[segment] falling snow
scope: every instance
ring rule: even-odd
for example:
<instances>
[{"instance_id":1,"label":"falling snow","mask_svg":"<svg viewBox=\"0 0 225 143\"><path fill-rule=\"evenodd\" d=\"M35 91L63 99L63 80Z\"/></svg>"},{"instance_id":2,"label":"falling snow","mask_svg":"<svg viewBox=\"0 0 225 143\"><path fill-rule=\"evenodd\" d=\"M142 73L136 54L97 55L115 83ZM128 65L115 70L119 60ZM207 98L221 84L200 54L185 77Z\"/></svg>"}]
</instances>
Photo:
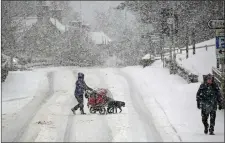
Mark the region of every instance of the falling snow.
<instances>
[{"instance_id":1,"label":"falling snow","mask_svg":"<svg viewBox=\"0 0 225 143\"><path fill-rule=\"evenodd\" d=\"M213 114L217 107L217 102L220 108L220 100L224 99L222 76L222 63L217 61L218 54L215 43L215 29L210 29L207 22L212 19L224 19L224 1L219 1L2 1L1 59L2 107L2 141L26 141L30 142L41 141L66 142L70 141L117 142L141 142L145 141L156 142L180 142L185 141L224 142L224 110L217 110L215 122L214 136L205 135L201 117L201 112L198 108L197 99L201 99L201 106L210 106L209 102L213 103ZM99 115L99 111L95 114L91 114L87 105L87 99L84 97L84 110L87 114L82 116L79 109L74 116L70 109L78 103L74 97L75 83L79 72L84 73L85 82L93 89L104 88L110 91L110 97L118 103L126 102L121 113ZM210 73L214 75L214 81L218 86L208 86L202 77ZM210 101L204 104L206 98ZM220 30L221 35L225 32Z\"/></svg>"}]
</instances>

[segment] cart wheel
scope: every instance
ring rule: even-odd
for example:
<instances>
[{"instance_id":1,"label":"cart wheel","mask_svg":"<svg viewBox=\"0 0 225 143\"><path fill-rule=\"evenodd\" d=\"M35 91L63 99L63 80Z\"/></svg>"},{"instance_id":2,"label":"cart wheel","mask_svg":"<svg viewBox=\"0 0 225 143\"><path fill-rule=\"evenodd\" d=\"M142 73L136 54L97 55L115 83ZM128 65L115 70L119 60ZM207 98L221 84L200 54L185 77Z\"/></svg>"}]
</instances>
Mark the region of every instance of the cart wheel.
<instances>
[{"instance_id":1,"label":"cart wheel","mask_svg":"<svg viewBox=\"0 0 225 143\"><path fill-rule=\"evenodd\" d=\"M99 111L100 114L105 114L106 113L106 109L105 108L101 108Z\"/></svg>"},{"instance_id":2,"label":"cart wheel","mask_svg":"<svg viewBox=\"0 0 225 143\"><path fill-rule=\"evenodd\" d=\"M96 112L96 110L92 107L90 107L90 113L95 114Z\"/></svg>"},{"instance_id":3,"label":"cart wheel","mask_svg":"<svg viewBox=\"0 0 225 143\"><path fill-rule=\"evenodd\" d=\"M106 111L110 114L114 113L114 108L111 108Z\"/></svg>"}]
</instances>

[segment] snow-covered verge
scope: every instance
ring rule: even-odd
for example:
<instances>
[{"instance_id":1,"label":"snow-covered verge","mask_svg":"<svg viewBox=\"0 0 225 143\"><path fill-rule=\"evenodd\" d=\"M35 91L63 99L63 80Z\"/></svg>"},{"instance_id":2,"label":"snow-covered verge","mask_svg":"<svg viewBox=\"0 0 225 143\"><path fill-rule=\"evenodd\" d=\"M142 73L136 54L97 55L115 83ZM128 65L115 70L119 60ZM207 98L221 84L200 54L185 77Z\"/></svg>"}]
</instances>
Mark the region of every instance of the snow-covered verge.
<instances>
[{"instance_id":1,"label":"snow-covered verge","mask_svg":"<svg viewBox=\"0 0 225 143\"><path fill-rule=\"evenodd\" d=\"M192 71L190 72L197 73L199 76L199 80L202 81L202 75L210 73L212 73L212 67L216 67L216 47L214 46L210 47L208 47L206 52L206 48L196 49L196 52L194 56L193 54L193 50L189 50L189 57L190 58L186 59L186 52L184 51L180 54L177 55L176 59L179 64L186 69ZM196 44L196 47L215 44L215 38L213 38L213 39ZM193 46L189 46L190 49Z\"/></svg>"},{"instance_id":2,"label":"snow-covered verge","mask_svg":"<svg viewBox=\"0 0 225 143\"><path fill-rule=\"evenodd\" d=\"M6 80L2 85L2 114L10 114L18 112L21 109L33 99L34 97L40 95L36 92L47 90L48 86L48 80L46 74L48 73L44 72L26 71L20 72L22 71L12 71L14 72L9 72L9 74Z\"/></svg>"},{"instance_id":3,"label":"snow-covered verge","mask_svg":"<svg viewBox=\"0 0 225 143\"><path fill-rule=\"evenodd\" d=\"M143 98L145 104L148 108L154 118L154 122L163 139L168 141L169 140L177 141L190 142L194 141L201 142L224 142L224 111L217 111L216 123L215 130L215 136L210 136L203 133L204 128L201 119L201 114L200 110L196 106L196 93L201 83L188 84L180 77L176 75L169 75L168 69L163 69L161 61L157 61L150 67L145 68L137 67L127 67L122 69L136 84L138 89L140 90L140 98Z\"/></svg>"},{"instance_id":4,"label":"snow-covered verge","mask_svg":"<svg viewBox=\"0 0 225 143\"><path fill-rule=\"evenodd\" d=\"M30 120L36 112L41 104L46 99L49 87L47 86L49 85L48 80L48 76L49 74L45 72L25 71L21 72L17 71L18 72L10 72L9 76L6 80L2 85L2 140L5 141L14 141L18 139L21 134L22 134Z\"/></svg>"}]
</instances>

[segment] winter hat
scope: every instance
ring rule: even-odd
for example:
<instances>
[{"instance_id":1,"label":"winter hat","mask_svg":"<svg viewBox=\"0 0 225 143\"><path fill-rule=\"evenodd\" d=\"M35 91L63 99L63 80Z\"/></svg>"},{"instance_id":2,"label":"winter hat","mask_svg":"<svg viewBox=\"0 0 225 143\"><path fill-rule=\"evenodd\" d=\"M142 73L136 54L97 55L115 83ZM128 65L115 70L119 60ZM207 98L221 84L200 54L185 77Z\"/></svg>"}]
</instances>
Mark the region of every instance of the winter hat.
<instances>
[{"instance_id":1,"label":"winter hat","mask_svg":"<svg viewBox=\"0 0 225 143\"><path fill-rule=\"evenodd\" d=\"M78 78L84 79L84 74L80 72L78 74Z\"/></svg>"},{"instance_id":2,"label":"winter hat","mask_svg":"<svg viewBox=\"0 0 225 143\"><path fill-rule=\"evenodd\" d=\"M208 74L206 78L206 80L211 79L213 79L213 75L209 74Z\"/></svg>"}]
</instances>

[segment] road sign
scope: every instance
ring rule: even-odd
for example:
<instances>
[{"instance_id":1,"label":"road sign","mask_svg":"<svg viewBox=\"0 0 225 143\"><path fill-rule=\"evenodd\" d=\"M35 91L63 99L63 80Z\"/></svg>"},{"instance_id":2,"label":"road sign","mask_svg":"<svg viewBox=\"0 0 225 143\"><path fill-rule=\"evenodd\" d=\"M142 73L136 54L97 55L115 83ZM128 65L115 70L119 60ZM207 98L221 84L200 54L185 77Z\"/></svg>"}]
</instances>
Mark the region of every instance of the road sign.
<instances>
[{"instance_id":1,"label":"road sign","mask_svg":"<svg viewBox=\"0 0 225 143\"><path fill-rule=\"evenodd\" d=\"M208 23L208 27L211 29L225 29L224 19L220 19L222 20L209 20Z\"/></svg>"},{"instance_id":2,"label":"road sign","mask_svg":"<svg viewBox=\"0 0 225 143\"><path fill-rule=\"evenodd\" d=\"M216 36L216 47L217 49L221 48L225 48L225 36Z\"/></svg>"}]
</instances>

